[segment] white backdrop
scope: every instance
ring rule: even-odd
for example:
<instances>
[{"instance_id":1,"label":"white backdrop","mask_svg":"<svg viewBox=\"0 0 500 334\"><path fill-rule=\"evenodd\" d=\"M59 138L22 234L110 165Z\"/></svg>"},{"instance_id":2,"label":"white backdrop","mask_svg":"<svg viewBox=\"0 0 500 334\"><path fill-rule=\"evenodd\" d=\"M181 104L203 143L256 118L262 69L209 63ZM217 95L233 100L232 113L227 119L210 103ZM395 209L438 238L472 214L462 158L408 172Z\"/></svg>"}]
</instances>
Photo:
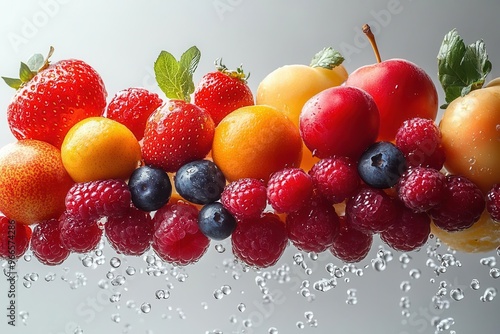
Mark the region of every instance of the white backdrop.
<instances>
[{"instance_id":1,"label":"white backdrop","mask_svg":"<svg viewBox=\"0 0 500 334\"><path fill-rule=\"evenodd\" d=\"M410 255L412 259L406 266L402 264L396 251L383 272L374 270L369 260L377 258L377 240L371 254L358 266L365 274L347 273L338 279L338 286L324 293L313 289L314 281L331 277L325 268L329 263L341 267L341 263L328 254L321 254L318 260L305 259L312 274L292 261L296 250L290 246L280 263L265 273L242 273L239 267L232 268L230 248L226 242L226 252L218 253L212 244L209 253L197 264L180 271L167 267L167 273L156 277L146 274L147 264L143 258L121 258L122 264L111 272L126 278L125 284L104 289L97 285L111 269L109 261L115 254L105 247L105 263L94 269L84 267L76 254L63 265L51 268L42 266L35 260L18 262L17 305L21 315L15 328L7 325L7 281L0 278L0 333L211 333L218 329L225 333L273 333L273 327L280 333L433 333L442 319L454 318L454 325L438 333L498 333L500 296L490 302L481 302L480 297L488 287L500 288L500 280L489 277L485 257L500 259L496 254L455 254L462 266L453 265L443 274L436 277L429 265L426 249ZM495 0L476 2L446 0L437 2L410 0L347 1L263 0L130 1L62 0L18 1L2 0L0 7L0 75L16 76L20 60L26 61L32 53L46 53L51 45L56 49L52 59L79 58L91 64L102 76L110 97L119 90L133 86L142 86L161 93L154 83L153 63L162 49L178 56L191 45L197 45L203 54L194 81L213 68L213 60L222 56L226 65L234 68L241 64L251 73L249 84L254 91L266 74L285 64L308 63L313 54L328 45L344 53L348 72L375 61L372 50L360 30L362 23L369 23L377 37L382 58L406 58L422 66L436 82L441 103L444 97L437 81L436 56L443 36L454 27L468 44L483 37L493 66L491 78L500 76L499 2ZM433 301L441 281L446 281L448 308L438 309ZM267 304L255 279L256 274L268 278L266 286L275 302ZM14 91L0 83L0 109L5 111ZM0 145L13 141L4 116L0 118ZM286 269L288 263L290 282L282 284L276 280L277 268ZM450 289L459 287L465 292L465 299L455 302L449 295ZM231 292L220 299L214 298L214 292L226 285L231 287ZM154 294L159 288L170 291L169 299L157 299ZM477 291L470 288L472 278L477 278L482 286ZM354 306L346 303L349 293L358 300ZM122 293L119 302L110 302L116 292ZM146 314L139 307L144 303L152 305ZM400 284L409 281L411 289L404 292ZM130 266L138 270L132 277L125 270ZM446 254L446 247L440 247L437 253ZM420 278L410 275L420 269ZM316 297L307 298L308 291Z\"/></svg>"}]
</instances>

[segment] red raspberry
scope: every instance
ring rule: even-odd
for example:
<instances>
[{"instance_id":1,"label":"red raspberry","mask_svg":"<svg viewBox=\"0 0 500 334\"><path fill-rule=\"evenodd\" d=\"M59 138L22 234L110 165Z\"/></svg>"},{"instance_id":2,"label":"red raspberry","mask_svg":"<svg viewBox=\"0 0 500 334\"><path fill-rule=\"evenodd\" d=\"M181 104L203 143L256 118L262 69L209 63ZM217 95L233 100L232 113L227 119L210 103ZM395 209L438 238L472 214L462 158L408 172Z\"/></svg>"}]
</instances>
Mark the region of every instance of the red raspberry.
<instances>
[{"instance_id":1,"label":"red raspberry","mask_svg":"<svg viewBox=\"0 0 500 334\"><path fill-rule=\"evenodd\" d=\"M221 195L221 202L226 209L234 216L239 219L254 218L260 216L266 207L267 203L267 192L265 184L260 180L252 178L244 178L232 182L227 185L226 186Z\"/></svg>"},{"instance_id":2,"label":"red raspberry","mask_svg":"<svg viewBox=\"0 0 500 334\"><path fill-rule=\"evenodd\" d=\"M297 248L304 251L320 253L328 249L332 244L339 230L339 219L332 205L326 201L320 198L315 198L300 209L287 215L286 220L286 226L288 237Z\"/></svg>"},{"instance_id":3,"label":"red raspberry","mask_svg":"<svg viewBox=\"0 0 500 334\"><path fill-rule=\"evenodd\" d=\"M268 182L267 187L267 197L274 210L279 213L288 213L298 210L311 197L313 189L313 183L311 177L303 170L299 168L285 168L283 170L273 173Z\"/></svg>"},{"instance_id":4,"label":"red raspberry","mask_svg":"<svg viewBox=\"0 0 500 334\"><path fill-rule=\"evenodd\" d=\"M198 210L194 205L181 201L173 203L169 203L157 211L154 217L154 225L155 229L153 237L153 248L160 258L167 262L181 266L187 265L198 261L206 251L209 245L210 241L200 230L198 226Z\"/></svg>"},{"instance_id":5,"label":"red raspberry","mask_svg":"<svg viewBox=\"0 0 500 334\"><path fill-rule=\"evenodd\" d=\"M500 221L500 184L495 184L492 188L487 194L486 199L486 208L492 219L496 221Z\"/></svg>"},{"instance_id":6,"label":"red raspberry","mask_svg":"<svg viewBox=\"0 0 500 334\"><path fill-rule=\"evenodd\" d=\"M60 220L55 218L41 222L35 226L31 240L31 249L35 257L42 263L46 265L57 265L62 263L67 259L71 252L64 245L61 238Z\"/></svg>"},{"instance_id":7,"label":"red raspberry","mask_svg":"<svg viewBox=\"0 0 500 334\"><path fill-rule=\"evenodd\" d=\"M367 256L371 248L373 241L373 235L356 229L351 224L346 221L348 217L344 216L339 217L340 223L339 233L336 236L330 249L331 253L340 260L347 263L354 263L359 262Z\"/></svg>"},{"instance_id":8,"label":"red raspberry","mask_svg":"<svg viewBox=\"0 0 500 334\"><path fill-rule=\"evenodd\" d=\"M13 221L4 216L0 216L0 259L10 260L18 259L25 253L29 246L29 244L32 234L31 228L27 225L18 223Z\"/></svg>"},{"instance_id":9,"label":"red raspberry","mask_svg":"<svg viewBox=\"0 0 500 334\"><path fill-rule=\"evenodd\" d=\"M396 201L382 190L368 187L362 187L357 193L357 194L346 201L346 216L348 216L348 222L352 224L354 228L367 232L376 233L383 231L393 222L397 215L397 208Z\"/></svg>"},{"instance_id":10,"label":"red raspberry","mask_svg":"<svg viewBox=\"0 0 500 334\"><path fill-rule=\"evenodd\" d=\"M135 137L140 141L143 137L147 121L150 115L163 104L163 101L158 94L151 92L143 88L127 88L116 93L110 101L107 107L106 114L107 117L123 124L134 133Z\"/></svg>"},{"instance_id":11,"label":"red raspberry","mask_svg":"<svg viewBox=\"0 0 500 334\"><path fill-rule=\"evenodd\" d=\"M124 180L118 179L113 179L109 180L101 180L78 183L75 183L69 190L65 200L67 214L82 218L84 220L88 220L97 219L106 216L120 216L126 214L129 209L131 201L131 195L128 186Z\"/></svg>"},{"instance_id":12,"label":"red raspberry","mask_svg":"<svg viewBox=\"0 0 500 334\"><path fill-rule=\"evenodd\" d=\"M436 226L447 231L458 231L466 229L472 226L480 217L485 208L485 200L481 191L478 186L468 179L462 176L454 175L446 175L445 193L441 202L438 206L430 210L429 212Z\"/></svg>"},{"instance_id":13,"label":"red raspberry","mask_svg":"<svg viewBox=\"0 0 500 334\"><path fill-rule=\"evenodd\" d=\"M315 187L317 188L320 194L334 204L341 203L346 199L354 195L360 184L360 178L357 170L357 166L349 157L342 157L334 157L322 159L315 164L309 172L313 179Z\"/></svg>"},{"instance_id":14,"label":"red raspberry","mask_svg":"<svg viewBox=\"0 0 500 334\"><path fill-rule=\"evenodd\" d=\"M415 211L421 212L425 212L438 205L441 201L443 199L446 180L444 174L437 170L432 168L422 167L417 167L408 169L401 177L397 185L398 198L409 208Z\"/></svg>"},{"instance_id":15,"label":"red raspberry","mask_svg":"<svg viewBox=\"0 0 500 334\"><path fill-rule=\"evenodd\" d=\"M96 219L86 220L71 215L63 214L60 219L61 238L64 246L72 252L81 253L86 253L96 248L102 236L103 232Z\"/></svg>"},{"instance_id":16,"label":"red raspberry","mask_svg":"<svg viewBox=\"0 0 500 334\"><path fill-rule=\"evenodd\" d=\"M409 167L415 167L420 166L433 168L439 170L444 166L445 156L444 150L441 144L441 132L433 120L416 117L405 121L398 131L395 138L396 145L404 154Z\"/></svg>"},{"instance_id":17,"label":"red raspberry","mask_svg":"<svg viewBox=\"0 0 500 334\"><path fill-rule=\"evenodd\" d=\"M288 240L285 225L276 214L268 213L264 213L262 216L254 219L247 219L238 221L236 228L231 237L232 243L232 249L235 256L247 265L258 268L264 268L272 266L279 260L286 248Z\"/></svg>"},{"instance_id":18,"label":"red raspberry","mask_svg":"<svg viewBox=\"0 0 500 334\"><path fill-rule=\"evenodd\" d=\"M146 212L140 210L134 207L130 207L128 213L121 217L112 216L108 218L107 222L105 224L105 233L107 238L113 249L119 253L126 255L138 256L144 254L150 247L153 234L153 223L150 215Z\"/></svg>"},{"instance_id":19,"label":"red raspberry","mask_svg":"<svg viewBox=\"0 0 500 334\"><path fill-rule=\"evenodd\" d=\"M428 214L423 212L416 212L401 205L400 207L398 219L385 230L380 233L381 239L394 250L407 252L417 250L426 243L430 233L430 226L431 220Z\"/></svg>"}]
</instances>

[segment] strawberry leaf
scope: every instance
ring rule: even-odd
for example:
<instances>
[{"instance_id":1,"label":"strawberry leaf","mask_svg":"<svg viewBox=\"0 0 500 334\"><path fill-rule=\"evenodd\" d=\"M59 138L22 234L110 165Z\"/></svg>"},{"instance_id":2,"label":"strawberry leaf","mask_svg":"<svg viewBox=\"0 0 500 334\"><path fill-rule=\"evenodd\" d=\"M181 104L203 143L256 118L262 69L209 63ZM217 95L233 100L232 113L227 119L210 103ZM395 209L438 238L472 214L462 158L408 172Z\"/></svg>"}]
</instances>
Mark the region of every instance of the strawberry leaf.
<instances>
[{"instance_id":1,"label":"strawberry leaf","mask_svg":"<svg viewBox=\"0 0 500 334\"><path fill-rule=\"evenodd\" d=\"M8 86L17 90L18 89L23 85L23 82L21 81L22 80L17 78L1 77Z\"/></svg>"},{"instance_id":2,"label":"strawberry leaf","mask_svg":"<svg viewBox=\"0 0 500 334\"><path fill-rule=\"evenodd\" d=\"M154 69L157 82L160 88L169 99L178 99L190 102L191 96L195 88L193 81L193 74L196 69L201 57L200 51L194 46L183 53L179 61L170 53L166 51L161 51L154 65Z\"/></svg>"},{"instance_id":3,"label":"strawberry leaf","mask_svg":"<svg viewBox=\"0 0 500 334\"><path fill-rule=\"evenodd\" d=\"M37 72L43 67L45 63L45 59L43 55L39 54L35 54L29 58L27 62L27 64L29 68L32 72Z\"/></svg>"},{"instance_id":4,"label":"strawberry leaf","mask_svg":"<svg viewBox=\"0 0 500 334\"><path fill-rule=\"evenodd\" d=\"M446 108L448 104L460 96L464 96L473 90L481 88L484 84L487 76L491 71L492 65L488 58L483 40L479 40L470 45L466 46L463 40L458 34L455 28L445 35L437 57L438 61L438 78L445 93L445 99L447 103L441 106L441 108Z\"/></svg>"},{"instance_id":5,"label":"strawberry leaf","mask_svg":"<svg viewBox=\"0 0 500 334\"><path fill-rule=\"evenodd\" d=\"M342 64L345 58L337 51L330 47L326 47L315 55L312 60L310 64L311 67L322 67L327 69L331 69Z\"/></svg>"},{"instance_id":6,"label":"strawberry leaf","mask_svg":"<svg viewBox=\"0 0 500 334\"><path fill-rule=\"evenodd\" d=\"M36 74L36 72L33 72L26 63L21 62L21 64L19 72L19 76L20 80L24 83L27 82L33 78Z\"/></svg>"}]
</instances>

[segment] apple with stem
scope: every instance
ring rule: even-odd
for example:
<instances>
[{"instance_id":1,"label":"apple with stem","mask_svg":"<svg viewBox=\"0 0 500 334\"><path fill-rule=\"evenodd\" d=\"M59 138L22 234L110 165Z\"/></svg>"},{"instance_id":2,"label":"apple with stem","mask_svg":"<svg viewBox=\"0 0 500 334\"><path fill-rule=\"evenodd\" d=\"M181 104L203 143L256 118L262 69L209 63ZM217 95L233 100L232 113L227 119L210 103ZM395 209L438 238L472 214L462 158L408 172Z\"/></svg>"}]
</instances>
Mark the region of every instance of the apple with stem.
<instances>
[{"instance_id":1,"label":"apple with stem","mask_svg":"<svg viewBox=\"0 0 500 334\"><path fill-rule=\"evenodd\" d=\"M431 78L424 70L414 63L404 59L389 59L382 62L374 36L369 26L365 23L363 30L371 44L377 60L377 64L367 65L359 68L352 72L346 81L345 85L361 88L372 96L378 108L380 115L380 125L378 141L394 141L397 130L405 120L417 117L435 120L438 112L438 96L436 88Z\"/></svg>"}]
</instances>

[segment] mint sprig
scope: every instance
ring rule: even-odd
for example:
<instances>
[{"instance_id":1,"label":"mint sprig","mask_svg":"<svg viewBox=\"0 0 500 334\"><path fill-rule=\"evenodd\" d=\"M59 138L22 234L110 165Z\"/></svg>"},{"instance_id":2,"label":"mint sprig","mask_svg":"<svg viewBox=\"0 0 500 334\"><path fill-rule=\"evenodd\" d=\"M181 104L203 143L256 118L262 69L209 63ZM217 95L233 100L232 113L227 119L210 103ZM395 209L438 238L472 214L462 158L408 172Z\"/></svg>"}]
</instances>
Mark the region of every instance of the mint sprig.
<instances>
[{"instance_id":1,"label":"mint sprig","mask_svg":"<svg viewBox=\"0 0 500 334\"><path fill-rule=\"evenodd\" d=\"M441 106L443 109L456 98L467 95L470 91L481 88L484 84L487 76L491 71L492 65L488 58L483 40L479 40L467 47L455 28L445 35L444 39L438 53L438 78L445 93L445 99L447 103Z\"/></svg>"},{"instance_id":2,"label":"mint sprig","mask_svg":"<svg viewBox=\"0 0 500 334\"><path fill-rule=\"evenodd\" d=\"M344 61L344 57L337 51L330 47L326 47L315 55L311 61L310 66L313 67L322 67L330 70L337 66L341 65Z\"/></svg>"},{"instance_id":3,"label":"mint sprig","mask_svg":"<svg viewBox=\"0 0 500 334\"><path fill-rule=\"evenodd\" d=\"M157 82L159 87L169 99L178 99L190 102L191 96L195 89L193 79L193 75L197 67L202 54L196 46L192 46L182 54L178 61L171 53L162 50L154 64L154 70Z\"/></svg>"}]
</instances>

